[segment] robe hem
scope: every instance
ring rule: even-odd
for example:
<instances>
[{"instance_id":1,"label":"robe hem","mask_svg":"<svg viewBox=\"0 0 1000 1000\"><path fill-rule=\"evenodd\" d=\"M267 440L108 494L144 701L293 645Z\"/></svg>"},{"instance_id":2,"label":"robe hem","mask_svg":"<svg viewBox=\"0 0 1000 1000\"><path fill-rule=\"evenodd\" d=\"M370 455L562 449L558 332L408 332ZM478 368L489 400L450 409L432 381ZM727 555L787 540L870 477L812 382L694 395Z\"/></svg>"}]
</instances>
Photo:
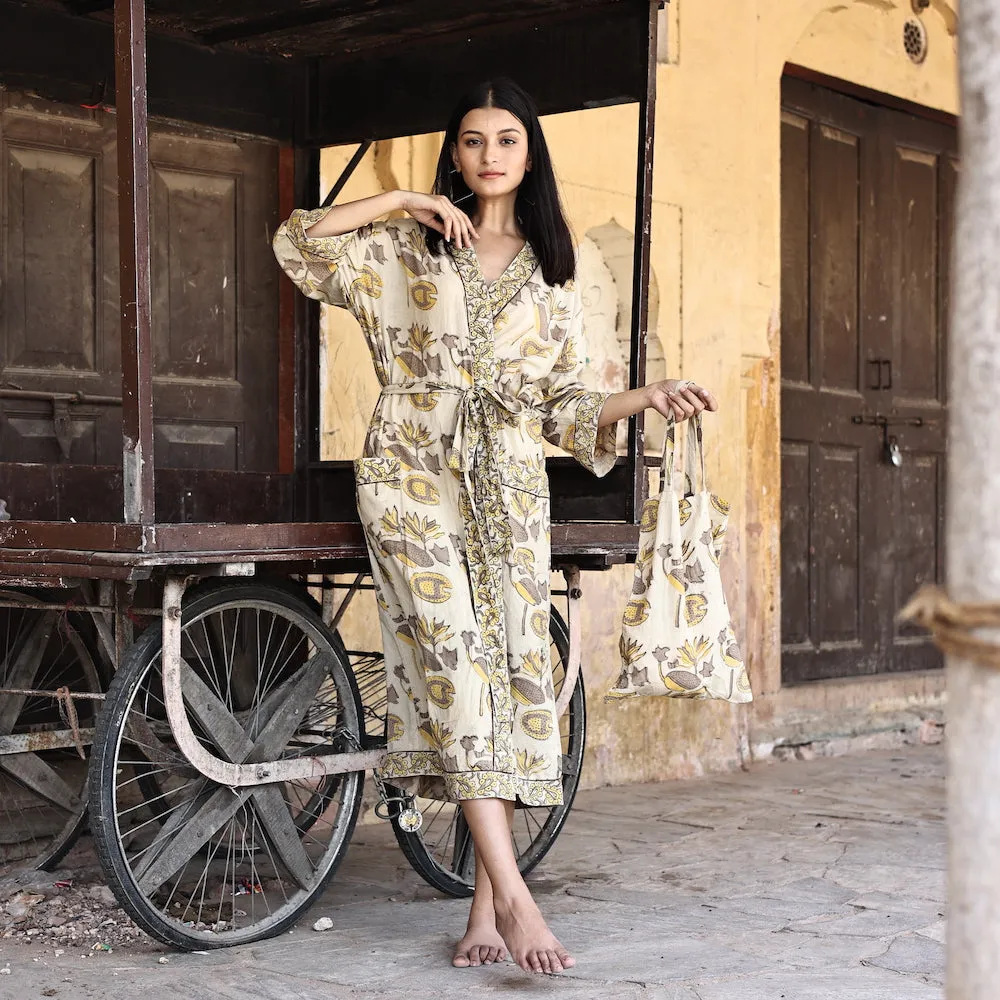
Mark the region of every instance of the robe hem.
<instances>
[{"instance_id":1,"label":"robe hem","mask_svg":"<svg viewBox=\"0 0 1000 1000\"><path fill-rule=\"evenodd\" d=\"M520 801L527 806L557 806L563 803L562 779L531 779L503 771L478 770L462 771L446 771L442 766L439 755L432 751L400 751L389 753L386 763L379 771L380 778L390 783L395 779L432 776L442 779L448 799L454 801L470 799L495 798Z\"/></svg>"}]
</instances>

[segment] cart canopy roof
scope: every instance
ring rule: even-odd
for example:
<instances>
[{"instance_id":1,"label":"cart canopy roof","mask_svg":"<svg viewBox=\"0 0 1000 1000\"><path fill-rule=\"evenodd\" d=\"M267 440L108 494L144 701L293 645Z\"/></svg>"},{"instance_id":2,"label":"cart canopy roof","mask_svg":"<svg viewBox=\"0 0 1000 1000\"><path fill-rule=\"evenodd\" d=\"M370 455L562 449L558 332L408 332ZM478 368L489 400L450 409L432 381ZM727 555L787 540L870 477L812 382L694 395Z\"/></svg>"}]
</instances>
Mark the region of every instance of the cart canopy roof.
<instances>
[{"instance_id":1,"label":"cart canopy roof","mask_svg":"<svg viewBox=\"0 0 1000 1000\"><path fill-rule=\"evenodd\" d=\"M147 0L149 112L162 117L251 133L305 146L327 145L432 131L442 128L454 100L471 84L501 73L515 78L532 93L544 114L641 100L646 90L650 5L646 0L517 0L486 6L463 0ZM44 97L76 103L114 103L113 0L0 0L0 80L5 86L30 90Z\"/></svg>"}]
</instances>

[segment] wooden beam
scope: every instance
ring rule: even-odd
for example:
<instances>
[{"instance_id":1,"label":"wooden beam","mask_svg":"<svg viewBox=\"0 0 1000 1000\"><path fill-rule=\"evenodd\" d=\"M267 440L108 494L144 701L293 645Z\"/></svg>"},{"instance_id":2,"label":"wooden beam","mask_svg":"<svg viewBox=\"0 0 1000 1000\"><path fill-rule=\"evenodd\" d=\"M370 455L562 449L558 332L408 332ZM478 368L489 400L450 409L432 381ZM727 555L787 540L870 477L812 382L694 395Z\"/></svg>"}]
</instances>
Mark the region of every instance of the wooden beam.
<instances>
[{"instance_id":1,"label":"wooden beam","mask_svg":"<svg viewBox=\"0 0 1000 1000\"><path fill-rule=\"evenodd\" d=\"M648 324L653 168L655 124L658 13L662 5L658 0L650 0L648 12L648 32L646 46L646 84L644 97L640 104L638 136L631 345L630 350L629 389L645 385ZM644 413L629 418L628 435L629 484L628 489L628 520L638 525L647 492L647 477L644 460Z\"/></svg>"},{"instance_id":2,"label":"wooden beam","mask_svg":"<svg viewBox=\"0 0 1000 1000\"><path fill-rule=\"evenodd\" d=\"M148 526L155 521L154 498L149 172L145 12L145 0L115 0L115 37L118 171L119 175L120 317L121 324L124 521Z\"/></svg>"},{"instance_id":3,"label":"wooden beam","mask_svg":"<svg viewBox=\"0 0 1000 1000\"><path fill-rule=\"evenodd\" d=\"M283 274L279 279L278 372L278 473L291 474L295 467L295 407L296 299L301 298L293 283ZM283 146L279 152L279 217L285 221L296 207L296 152L291 146Z\"/></svg>"},{"instance_id":4,"label":"wooden beam","mask_svg":"<svg viewBox=\"0 0 1000 1000\"><path fill-rule=\"evenodd\" d=\"M339 176L322 202L321 208L332 206L337 197L346 185L373 144L370 140L359 144L354 154Z\"/></svg>"},{"instance_id":5,"label":"wooden beam","mask_svg":"<svg viewBox=\"0 0 1000 1000\"><path fill-rule=\"evenodd\" d=\"M150 115L216 128L228 129L288 142L293 138L294 109L298 99L303 72L301 64L241 52L210 50L173 37L153 36L148 37L148 98ZM109 100L115 74L113 25L106 21L74 16L57 8L28 6L15 0L0 0L0 85L34 92L48 99L74 104L90 104L106 83Z\"/></svg>"},{"instance_id":6,"label":"wooden beam","mask_svg":"<svg viewBox=\"0 0 1000 1000\"><path fill-rule=\"evenodd\" d=\"M68 0L64 5L69 9L72 14L80 16L102 11L109 10L114 7L114 0Z\"/></svg>"},{"instance_id":7,"label":"wooden beam","mask_svg":"<svg viewBox=\"0 0 1000 1000\"><path fill-rule=\"evenodd\" d=\"M319 104L314 131L305 132L303 142L332 145L442 130L455 101L471 86L498 74L512 77L532 95L543 115L643 100L646 93L647 4L642 0L631 0L613 15L597 10L580 19L561 23L557 29L524 31L517 22L499 25L487 35L427 40L418 44L371 52L357 57L326 56L319 58ZM420 81L421 100L413 101L414 80ZM351 98L355 94L365 94L363 102Z\"/></svg>"},{"instance_id":8,"label":"wooden beam","mask_svg":"<svg viewBox=\"0 0 1000 1000\"><path fill-rule=\"evenodd\" d=\"M339 3L331 6L311 7L304 9L299 6L258 17L235 22L198 33L199 40L207 45L213 45L281 32L299 28L311 27L321 23L339 19L344 16L343 6Z\"/></svg>"}]
</instances>

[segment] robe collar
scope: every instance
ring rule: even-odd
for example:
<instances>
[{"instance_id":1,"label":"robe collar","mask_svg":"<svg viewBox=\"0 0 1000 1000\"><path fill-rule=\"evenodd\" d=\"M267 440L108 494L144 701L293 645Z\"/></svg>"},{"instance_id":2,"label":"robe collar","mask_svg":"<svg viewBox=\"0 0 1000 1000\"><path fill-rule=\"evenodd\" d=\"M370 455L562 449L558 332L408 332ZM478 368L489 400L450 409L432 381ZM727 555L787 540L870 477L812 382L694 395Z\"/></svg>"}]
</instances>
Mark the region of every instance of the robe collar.
<instances>
[{"instance_id":1,"label":"robe collar","mask_svg":"<svg viewBox=\"0 0 1000 1000\"><path fill-rule=\"evenodd\" d=\"M475 297L484 301L488 306L491 316L495 320L507 305L527 282L538 266L539 262L530 244L527 241L505 270L493 283L487 284L483 276L478 256L473 248L448 247L465 288L467 298L470 302L470 323L472 319L471 299Z\"/></svg>"}]
</instances>

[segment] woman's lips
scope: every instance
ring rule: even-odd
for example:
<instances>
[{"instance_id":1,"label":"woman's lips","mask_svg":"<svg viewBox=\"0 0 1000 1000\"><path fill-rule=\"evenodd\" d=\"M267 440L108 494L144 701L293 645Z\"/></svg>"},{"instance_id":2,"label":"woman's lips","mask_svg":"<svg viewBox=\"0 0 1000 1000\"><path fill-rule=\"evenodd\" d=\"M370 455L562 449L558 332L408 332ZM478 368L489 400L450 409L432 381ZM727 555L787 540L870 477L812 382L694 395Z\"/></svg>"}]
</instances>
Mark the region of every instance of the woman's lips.
<instances>
[{"instance_id":1,"label":"woman's lips","mask_svg":"<svg viewBox=\"0 0 1000 1000\"><path fill-rule=\"evenodd\" d=\"M483 172L478 174L479 177L483 179L489 179L496 178L504 176L502 172Z\"/></svg>"}]
</instances>

